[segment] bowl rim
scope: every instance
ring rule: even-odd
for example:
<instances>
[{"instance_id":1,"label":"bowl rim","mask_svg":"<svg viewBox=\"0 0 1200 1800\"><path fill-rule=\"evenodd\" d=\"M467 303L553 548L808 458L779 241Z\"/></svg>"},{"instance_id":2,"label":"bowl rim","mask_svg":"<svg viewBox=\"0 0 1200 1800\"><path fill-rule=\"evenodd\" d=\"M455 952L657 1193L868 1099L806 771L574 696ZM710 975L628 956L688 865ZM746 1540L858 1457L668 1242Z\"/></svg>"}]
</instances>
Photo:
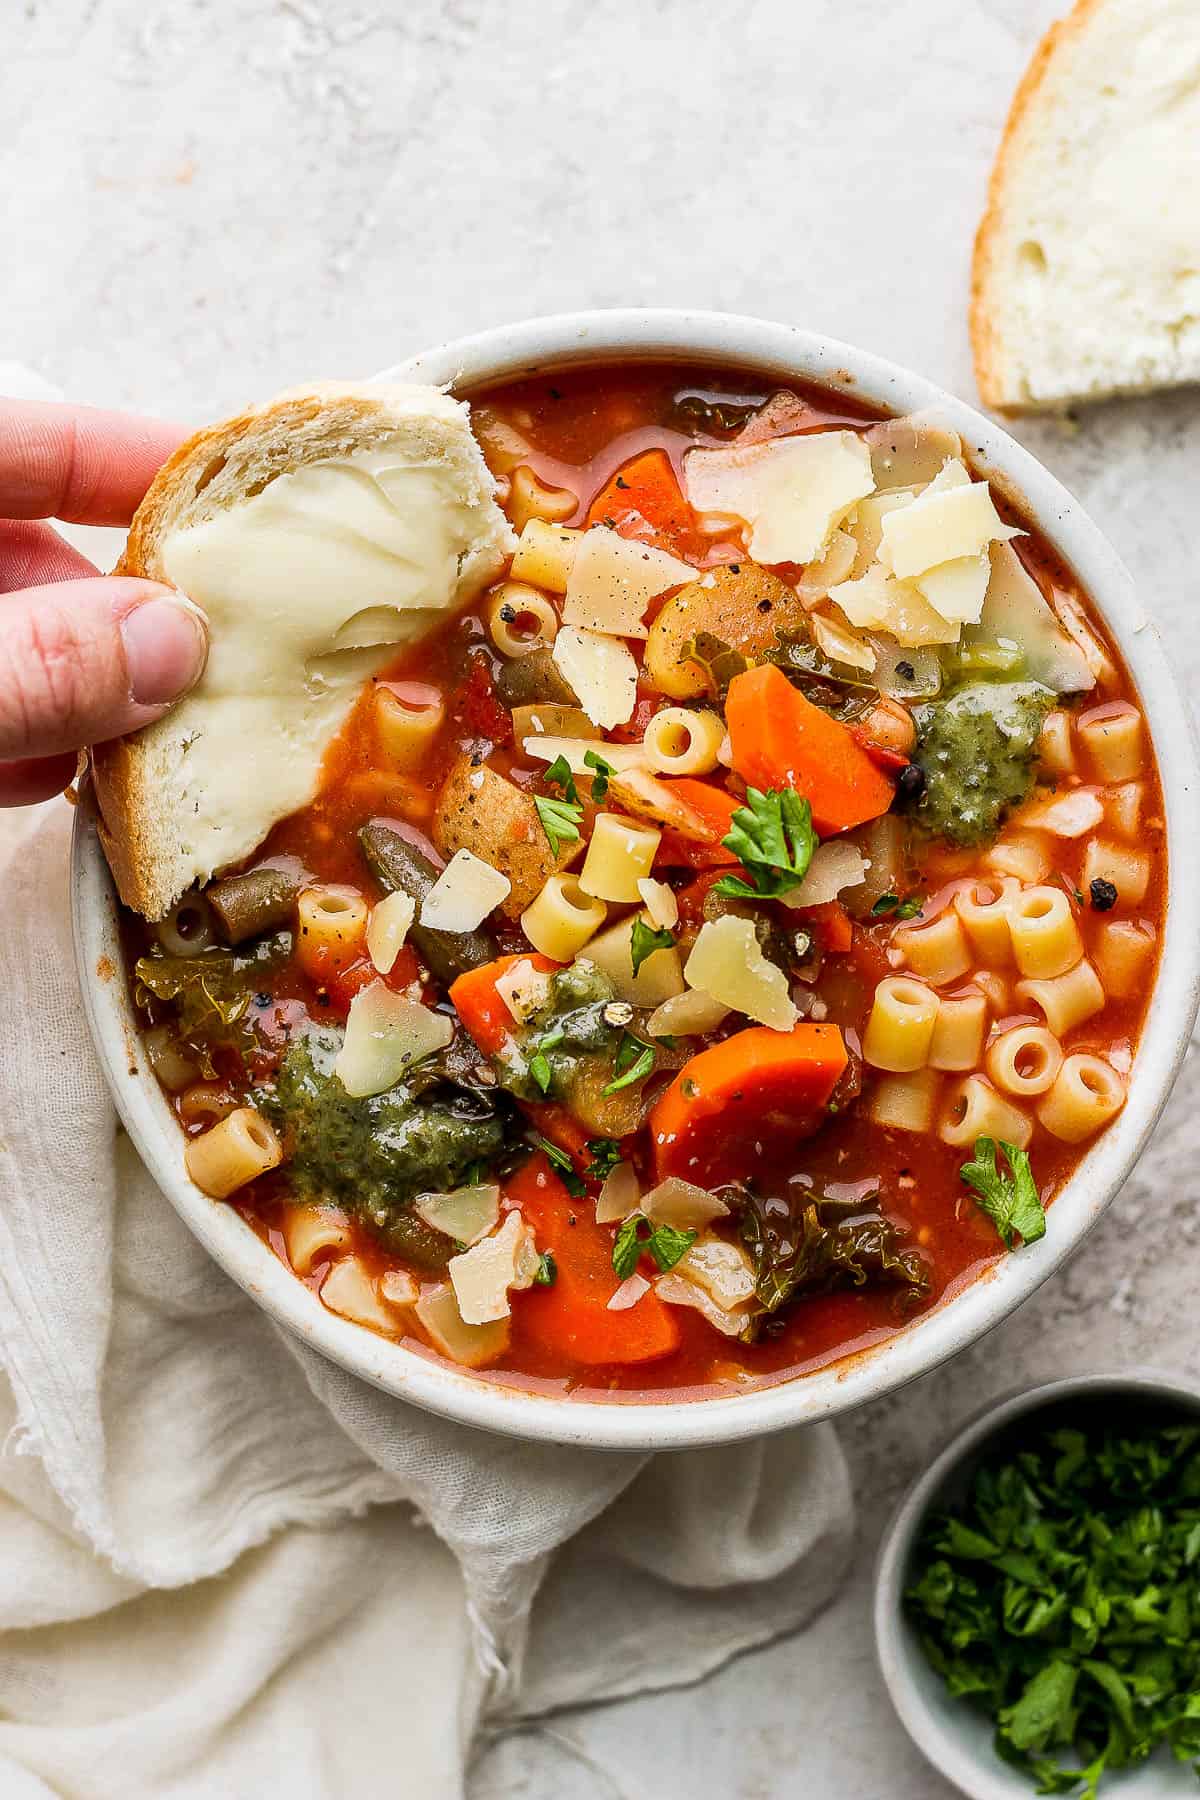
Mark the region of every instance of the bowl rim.
<instances>
[{"instance_id":1,"label":"bowl rim","mask_svg":"<svg viewBox=\"0 0 1200 1800\"><path fill-rule=\"evenodd\" d=\"M901 1602L907 1569L918 1532L941 1491L964 1465L983 1452L990 1441L1016 1421L1074 1397L1107 1394L1136 1395L1200 1413L1200 1380L1180 1370L1137 1365L1058 1378L990 1400L952 1433L926 1468L914 1479L895 1508L880 1541L874 1574L873 1631L877 1664L895 1712L912 1741L937 1770L972 1800L1007 1800L1033 1791L1027 1780L995 1758L978 1757L965 1739L950 1729L927 1700L913 1673L922 1655L905 1623Z\"/></svg>"},{"instance_id":2,"label":"bowl rim","mask_svg":"<svg viewBox=\"0 0 1200 1800\"><path fill-rule=\"evenodd\" d=\"M799 327L725 313L639 308L569 313L498 326L415 354L374 378L470 389L585 362L663 359L751 368L775 380L812 380L895 413L930 413L965 436L976 467L1016 491L1041 530L1077 574L1120 647L1153 727L1167 814L1168 902L1157 982L1123 1112L1092 1149L1053 1205L1053 1227L1040 1242L1010 1256L889 1339L815 1372L709 1399L578 1399L502 1384L437 1362L332 1315L229 1207L211 1201L190 1183L183 1168L177 1124L149 1070L123 979L113 890L87 799L77 810L72 846L72 918L81 991L88 1024L126 1130L168 1199L221 1265L276 1321L362 1379L436 1414L515 1437L612 1449L679 1448L735 1441L832 1416L897 1389L977 1340L1022 1302L1065 1260L1095 1223L1139 1157L1173 1084L1200 1000L1200 934L1188 933L1180 900L1200 885L1200 834L1189 829L1198 770L1191 723L1157 632L1137 601L1131 576L1097 527L1064 487L999 425L923 378L872 354Z\"/></svg>"}]
</instances>

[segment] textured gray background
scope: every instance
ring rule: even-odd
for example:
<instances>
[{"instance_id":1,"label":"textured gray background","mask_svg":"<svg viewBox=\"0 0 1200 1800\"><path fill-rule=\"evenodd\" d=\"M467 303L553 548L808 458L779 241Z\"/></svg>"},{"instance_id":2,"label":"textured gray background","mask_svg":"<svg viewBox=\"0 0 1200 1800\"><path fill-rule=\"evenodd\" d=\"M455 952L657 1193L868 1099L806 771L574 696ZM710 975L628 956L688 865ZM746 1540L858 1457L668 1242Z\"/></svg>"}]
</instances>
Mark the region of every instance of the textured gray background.
<instances>
[{"instance_id":1,"label":"textured gray background","mask_svg":"<svg viewBox=\"0 0 1200 1800\"><path fill-rule=\"evenodd\" d=\"M0 260L0 355L30 363L75 398L203 419L310 375L366 373L434 340L511 318L583 305L680 304L742 310L827 330L908 364L973 399L964 310L970 242L1008 98L1055 0L602 0L369 0L361 6L275 0L5 0L0 75L0 184L7 220ZM926 1768L893 1719L873 1666L867 1610L874 1543L892 1500L946 1430L994 1393L1048 1374L1149 1361L1196 1366L1195 1273L1200 1264L1191 1119L1200 1096L1191 1068L1136 1175L1071 1267L969 1355L845 1425L862 1503L860 1575L811 1631L735 1664L697 1689L616 1705L498 1745L480 1763L471 1800L644 1800L941 1800L951 1791ZM1192 394L1089 411L1076 424L1022 425L1019 434L1099 516L1132 567L1190 686L1200 677L1194 572L1200 397Z\"/></svg>"}]
</instances>

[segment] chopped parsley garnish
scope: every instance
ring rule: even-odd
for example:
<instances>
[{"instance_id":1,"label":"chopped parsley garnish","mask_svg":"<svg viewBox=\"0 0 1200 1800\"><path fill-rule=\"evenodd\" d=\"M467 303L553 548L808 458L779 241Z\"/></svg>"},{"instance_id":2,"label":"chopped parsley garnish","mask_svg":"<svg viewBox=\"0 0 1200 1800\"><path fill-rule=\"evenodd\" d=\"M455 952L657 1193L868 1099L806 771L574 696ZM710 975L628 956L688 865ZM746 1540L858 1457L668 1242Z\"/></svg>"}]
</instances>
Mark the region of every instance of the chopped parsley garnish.
<instances>
[{"instance_id":1,"label":"chopped parsley garnish","mask_svg":"<svg viewBox=\"0 0 1200 1800\"><path fill-rule=\"evenodd\" d=\"M587 1148L592 1160L584 1172L588 1178L597 1181L603 1181L622 1158L621 1146L618 1140L611 1138L596 1138L588 1141Z\"/></svg>"},{"instance_id":2,"label":"chopped parsley garnish","mask_svg":"<svg viewBox=\"0 0 1200 1800\"><path fill-rule=\"evenodd\" d=\"M1016 1234L1027 1244L1043 1237L1046 1230L1046 1217L1026 1152L1002 1140L999 1146L1011 1172L1005 1175L997 1166L997 1143L990 1137L982 1136L976 1139L973 1161L963 1164L960 1170L961 1177L974 1192L980 1209L990 1218L1007 1248L1012 1250Z\"/></svg>"},{"instance_id":3,"label":"chopped parsley garnish","mask_svg":"<svg viewBox=\"0 0 1200 1800\"><path fill-rule=\"evenodd\" d=\"M747 788L747 804L733 813L730 831L721 842L743 864L752 881L748 883L737 876L725 875L715 885L715 893L732 897L758 899L777 896L796 888L804 878L819 841L812 825L810 804L791 789L762 791Z\"/></svg>"},{"instance_id":4,"label":"chopped parsley garnish","mask_svg":"<svg viewBox=\"0 0 1200 1800\"><path fill-rule=\"evenodd\" d=\"M584 763L595 772L592 781L592 800L599 805L607 796L610 780L615 772L614 767L596 752L591 749L585 753Z\"/></svg>"},{"instance_id":5,"label":"chopped parsley garnish","mask_svg":"<svg viewBox=\"0 0 1200 1800\"><path fill-rule=\"evenodd\" d=\"M1102 878L1095 878L1090 883L1090 900L1092 909L1099 912L1109 912L1116 904L1119 896L1116 886L1109 880Z\"/></svg>"},{"instance_id":6,"label":"chopped parsley garnish","mask_svg":"<svg viewBox=\"0 0 1200 1800\"><path fill-rule=\"evenodd\" d=\"M533 1278L535 1285L552 1286L557 1279L557 1266L553 1253L548 1251L540 1254L538 1266Z\"/></svg>"},{"instance_id":7,"label":"chopped parsley garnish","mask_svg":"<svg viewBox=\"0 0 1200 1800\"><path fill-rule=\"evenodd\" d=\"M579 798L576 783L571 769L564 755L559 754L546 770L544 778L547 783L561 788L567 801L572 804L578 804Z\"/></svg>"},{"instance_id":8,"label":"chopped parsley garnish","mask_svg":"<svg viewBox=\"0 0 1200 1800\"><path fill-rule=\"evenodd\" d=\"M586 1192L585 1184L576 1171L573 1160L568 1153L539 1134L531 1132L530 1137L533 1144L546 1156L547 1160L558 1173L569 1195L575 1198L582 1197Z\"/></svg>"},{"instance_id":9,"label":"chopped parsley garnish","mask_svg":"<svg viewBox=\"0 0 1200 1800\"><path fill-rule=\"evenodd\" d=\"M1200 1601L1200 1424L1139 1415L1131 1403L1123 1413L1099 1398L1095 1404L1009 1429L1004 1444L982 1458L954 1510L929 1517L914 1553L904 1605L927 1658L953 1694L964 1697L994 1724L998 1755L1026 1773L1041 1794L1071 1794L1085 1800L1107 1793L1106 1774L1142 1763L1163 1743L1179 1762L1200 1761Z\"/></svg>"},{"instance_id":10,"label":"chopped parsley garnish","mask_svg":"<svg viewBox=\"0 0 1200 1800\"><path fill-rule=\"evenodd\" d=\"M696 1240L697 1233L693 1230L681 1230L665 1225L653 1227L644 1214L638 1213L623 1221L614 1240L612 1260L614 1270L623 1281L634 1273L643 1252L649 1253L661 1272L665 1273L675 1266Z\"/></svg>"},{"instance_id":11,"label":"chopped parsley garnish","mask_svg":"<svg viewBox=\"0 0 1200 1800\"><path fill-rule=\"evenodd\" d=\"M580 836L579 826L583 815L582 805L579 801L573 776L564 758L559 756L546 772L547 781L562 782L564 773L567 797L561 800L544 796L534 796L537 813L553 854L557 856L563 843L576 841Z\"/></svg>"},{"instance_id":12,"label":"chopped parsley garnish","mask_svg":"<svg viewBox=\"0 0 1200 1800\"><path fill-rule=\"evenodd\" d=\"M652 1072L655 1060L654 1048L626 1030L623 1035L614 1063L614 1079L601 1090L605 1096L635 1084Z\"/></svg>"},{"instance_id":13,"label":"chopped parsley garnish","mask_svg":"<svg viewBox=\"0 0 1200 1800\"><path fill-rule=\"evenodd\" d=\"M901 920L908 920L921 915L923 898L915 895L903 901L895 892L887 892L880 897L871 908L872 917L891 917Z\"/></svg>"},{"instance_id":14,"label":"chopped parsley garnish","mask_svg":"<svg viewBox=\"0 0 1200 1800\"><path fill-rule=\"evenodd\" d=\"M548 1058L547 1052L561 1044L565 1036L565 1028L560 1024L544 1035L537 1043L528 1063L530 1073L543 1094L548 1093L553 1077L553 1070Z\"/></svg>"},{"instance_id":15,"label":"chopped parsley garnish","mask_svg":"<svg viewBox=\"0 0 1200 1800\"><path fill-rule=\"evenodd\" d=\"M644 961L658 950L675 948L676 940L667 928L655 929L638 916L633 923L630 946L633 973L636 977Z\"/></svg>"}]
</instances>

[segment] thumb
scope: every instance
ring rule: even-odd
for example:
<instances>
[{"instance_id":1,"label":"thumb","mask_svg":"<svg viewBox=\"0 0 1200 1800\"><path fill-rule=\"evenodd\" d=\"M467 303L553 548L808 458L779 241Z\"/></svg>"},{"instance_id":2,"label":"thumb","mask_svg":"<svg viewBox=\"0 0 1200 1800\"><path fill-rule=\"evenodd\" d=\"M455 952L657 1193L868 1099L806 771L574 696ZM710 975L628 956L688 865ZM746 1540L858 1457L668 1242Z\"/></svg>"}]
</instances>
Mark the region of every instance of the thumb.
<instances>
[{"instance_id":1,"label":"thumb","mask_svg":"<svg viewBox=\"0 0 1200 1800\"><path fill-rule=\"evenodd\" d=\"M207 655L207 629L202 615L183 596L157 583L126 576L63 581L17 591L0 599L0 759L51 756L118 736L151 722L200 678Z\"/></svg>"}]
</instances>

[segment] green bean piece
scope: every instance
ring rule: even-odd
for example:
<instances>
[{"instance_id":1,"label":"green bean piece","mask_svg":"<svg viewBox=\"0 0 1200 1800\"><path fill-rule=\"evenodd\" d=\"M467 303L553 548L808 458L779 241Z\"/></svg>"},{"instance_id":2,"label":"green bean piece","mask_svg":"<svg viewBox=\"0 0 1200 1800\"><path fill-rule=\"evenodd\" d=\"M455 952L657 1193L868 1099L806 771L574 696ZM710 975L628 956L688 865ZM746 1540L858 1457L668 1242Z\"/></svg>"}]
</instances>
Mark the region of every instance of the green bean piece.
<instances>
[{"instance_id":1,"label":"green bean piece","mask_svg":"<svg viewBox=\"0 0 1200 1800\"><path fill-rule=\"evenodd\" d=\"M284 869L267 866L212 882L205 891L205 896L217 919L221 936L226 943L235 945L290 923L300 886L296 876Z\"/></svg>"},{"instance_id":2,"label":"green bean piece","mask_svg":"<svg viewBox=\"0 0 1200 1800\"><path fill-rule=\"evenodd\" d=\"M509 709L524 704L549 703L578 705L578 697L555 663L550 650L544 646L526 656L513 659L503 664L495 678L498 696Z\"/></svg>"},{"instance_id":3,"label":"green bean piece","mask_svg":"<svg viewBox=\"0 0 1200 1800\"><path fill-rule=\"evenodd\" d=\"M397 831L375 820L358 831L359 843L371 873L385 892L404 891L420 904L436 882L439 874L430 861ZM483 929L461 933L430 929L414 922L409 931L409 938L436 979L447 985L463 973L493 960L498 953L494 939Z\"/></svg>"}]
</instances>

